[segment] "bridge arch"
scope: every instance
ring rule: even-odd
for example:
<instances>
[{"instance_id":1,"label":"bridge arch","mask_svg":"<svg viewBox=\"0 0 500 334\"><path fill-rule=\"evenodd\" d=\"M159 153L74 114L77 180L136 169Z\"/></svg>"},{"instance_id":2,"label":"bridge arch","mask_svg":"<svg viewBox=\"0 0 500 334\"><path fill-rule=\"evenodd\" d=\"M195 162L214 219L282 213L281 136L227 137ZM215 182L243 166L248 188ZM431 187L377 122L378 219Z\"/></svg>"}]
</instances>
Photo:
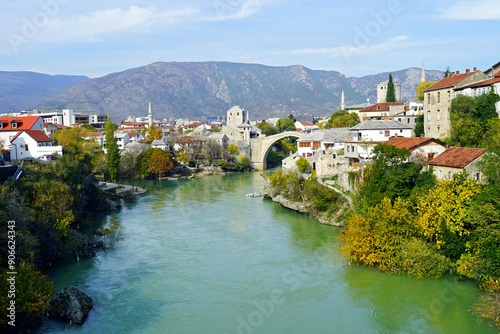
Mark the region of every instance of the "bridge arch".
<instances>
[{"instance_id":1,"label":"bridge arch","mask_svg":"<svg viewBox=\"0 0 500 334\"><path fill-rule=\"evenodd\" d=\"M272 146L278 141L285 138L291 137L300 138L306 134L304 132L292 131L287 131L285 132L270 136L268 136L254 140L251 144L251 159L252 167L259 170L264 170L267 168L267 164L266 159L267 159L267 155Z\"/></svg>"}]
</instances>

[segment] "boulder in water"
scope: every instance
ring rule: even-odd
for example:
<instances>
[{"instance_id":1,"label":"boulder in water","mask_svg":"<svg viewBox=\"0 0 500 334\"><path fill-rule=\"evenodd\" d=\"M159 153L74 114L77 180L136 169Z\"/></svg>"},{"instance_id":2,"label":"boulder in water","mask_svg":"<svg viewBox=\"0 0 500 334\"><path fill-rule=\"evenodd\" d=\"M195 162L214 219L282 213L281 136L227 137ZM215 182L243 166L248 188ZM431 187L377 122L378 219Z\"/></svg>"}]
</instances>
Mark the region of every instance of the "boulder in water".
<instances>
[{"instance_id":1,"label":"boulder in water","mask_svg":"<svg viewBox=\"0 0 500 334\"><path fill-rule=\"evenodd\" d=\"M59 320L77 324L83 324L93 306L93 300L75 287L66 287L50 301L49 308L46 312L46 317L54 318Z\"/></svg>"}]
</instances>

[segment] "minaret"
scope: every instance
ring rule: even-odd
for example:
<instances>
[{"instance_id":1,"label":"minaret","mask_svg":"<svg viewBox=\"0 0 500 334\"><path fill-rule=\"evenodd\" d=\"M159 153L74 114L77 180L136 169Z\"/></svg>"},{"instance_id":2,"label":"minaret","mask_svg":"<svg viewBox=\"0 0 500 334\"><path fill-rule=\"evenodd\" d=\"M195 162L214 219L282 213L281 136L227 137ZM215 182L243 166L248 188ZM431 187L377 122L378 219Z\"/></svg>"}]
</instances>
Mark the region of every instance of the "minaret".
<instances>
[{"instance_id":1,"label":"minaret","mask_svg":"<svg viewBox=\"0 0 500 334\"><path fill-rule=\"evenodd\" d=\"M149 128L151 128L153 124L153 118L152 113L151 102L149 102L148 115L148 122Z\"/></svg>"},{"instance_id":2,"label":"minaret","mask_svg":"<svg viewBox=\"0 0 500 334\"><path fill-rule=\"evenodd\" d=\"M341 100L341 110L345 110L345 103L344 92L342 89Z\"/></svg>"},{"instance_id":3,"label":"minaret","mask_svg":"<svg viewBox=\"0 0 500 334\"><path fill-rule=\"evenodd\" d=\"M425 75L424 64L423 62L421 76L420 82L422 82L426 81Z\"/></svg>"}]
</instances>

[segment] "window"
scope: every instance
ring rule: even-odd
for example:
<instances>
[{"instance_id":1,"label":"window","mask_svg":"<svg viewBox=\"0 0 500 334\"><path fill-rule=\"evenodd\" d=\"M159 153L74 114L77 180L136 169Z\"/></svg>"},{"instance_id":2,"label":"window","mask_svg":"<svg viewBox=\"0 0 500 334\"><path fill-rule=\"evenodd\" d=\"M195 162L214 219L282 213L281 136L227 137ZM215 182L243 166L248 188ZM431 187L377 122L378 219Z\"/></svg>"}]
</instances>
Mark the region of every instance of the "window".
<instances>
[{"instance_id":1,"label":"window","mask_svg":"<svg viewBox=\"0 0 500 334\"><path fill-rule=\"evenodd\" d=\"M439 122L440 118L440 111L438 108L437 113L437 119Z\"/></svg>"},{"instance_id":2,"label":"window","mask_svg":"<svg viewBox=\"0 0 500 334\"><path fill-rule=\"evenodd\" d=\"M389 137L390 136L390 132L391 131L387 130L385 132L385 137Z\"/></svg>"},{"instance_id":3,"label":"window","mask_svg":"<svg viewBox=\"0 0 500 334\"><path fill-rule=\"evenodd\" d=\"M407 121L408 125L410 122L410 118L408 118ZM416 120L416 119L415 118L415 120Z\"/></svg>"},{"instance_id":4,"label":"window","mask_svg":"<svg viewBox=\"0 0 500 334\"><path fill-rule=\"evenodd\" d=\"M431 112L432 111L428 110L427 115L427 121L429 124L431 117Z\"/></svg>"},{"instance_id":5,"label":"window","mask_svg":"<svg viewBox=\"0 0 500 334\"><path fill-rule=\"evenodd\" d=\"M448 179L451 179L451 171L448 171Z\"/></svg>"},{"instance_id":6,"label":"window","mask_svg":"<svg viewBox=\"0 0 500 334\"><path fill-rule=\"evenodd\" d=\"M439 170L439 178L442 179L442 170Z\"/></svg>"},{"instance_id":7,"label":"window","mask_svg":"<svg viewBox=\"0 0 500 334\"><path fill-rule=\"evenodd\" d=\"M17 122L13 121L11 124L11 126L13 129L17 128Z\"/></svg>"},{"instance_id":8,"label":"window","mask_svg":"<svg viewBox=\"0 0 500 334\"><path fill-rule=\"evenodd\" d=\"M313 142L313 150L315 150L321 146L321 142Z\"/></svg>"},{"instance_id":9,"label":"window","mask_svg":"<svg viewBox=\"0 0 500 334\"><path fill-rule=\"evenodd\" d=\"M350 152L350 146L348 144L347 148L347 152Z\"/></svg>"},{"instance_id":10,"label":"window","mask_svg":"<svg viewBox=\"0 0 500 334\"><path fill-rule=\"evenodd\" d=\"M398 118L398 121L401 122L401 118Z\"/></svg>"},{"instance_id":11,"label":"window","mask_svg":"<svg viewBox=\"0 0 500 334\"><path fill-rule=\"evenodd\" d=\"M437 102L440 103L440 92L438 92L437 97Z\"/></svg>"},{"instance_id":12,"label":"window","mask_svg":"<svg viewBox=\"0 0 500 334\"><path fill-rule=\"evenodd\" d=\"M400 129L400 133L404 132L402 131L404 130Z\"/></svg>"},{"instance_id":13,"label":"window","mask_svg":"<svg viewBox=\"0 0 500 334\"><path fill-rule=\"evenodd\" d=\"M432 103L431 102L431 97L430 93L426 94L428 95L428 104Z\"/></svg>"},{"instance_id":14,"label":"window","mask_svg":"<svg viewBox=\"0 0 500 334\"><path fill-rule=\"evenodd\" d=\"M480 181L480 174L478 171L476 174L475 172L475 177L473 178L477 181Z\"/></svg>"},{"instance_id":15,"label":"window","mask_svg":"<svg viewBox=\"0 0 500 334\"><path fill-rule=\"evenodd\" d=\"M451 93L449 89L447 92L448 102L450 102L451 98Z\"/></svg>"},{"instance_id":16,"label":"window","mask_svg":"<svg viewBox=\"0 0 500 334\"><path fill-rule=\"evenodd\" d=\"M28 144L26 144L25 147L25 151L28 151Z\"/></svg>"}]
</instances>

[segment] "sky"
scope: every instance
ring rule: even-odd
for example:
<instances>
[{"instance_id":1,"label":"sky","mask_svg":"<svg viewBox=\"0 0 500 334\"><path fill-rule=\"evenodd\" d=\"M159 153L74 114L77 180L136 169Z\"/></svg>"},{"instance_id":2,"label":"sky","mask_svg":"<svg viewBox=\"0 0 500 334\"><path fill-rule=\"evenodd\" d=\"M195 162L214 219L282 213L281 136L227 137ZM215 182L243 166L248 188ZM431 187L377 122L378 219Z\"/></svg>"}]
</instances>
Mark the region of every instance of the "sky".
<instances>
[{"instance_id":1,"label":"sky","mask_svg":"<svg viewBox=\"0 0 500 334\"><path fill-rule=\"evenodd\" d=\"M49 74L85 75L94 78L160 61L224 61L262 64L272 66L302 65L315 70L333 70L349 76L361 76L425 65L425 69L460 71L475 67L483 71L500 61L500 0L471 0L465 1L435 0L383 0L379 1L295 0L145 0L141 1L119 0L17 0L3 2L0 14L0 71L32 71Z\"/></svg>"}]
</instances>

